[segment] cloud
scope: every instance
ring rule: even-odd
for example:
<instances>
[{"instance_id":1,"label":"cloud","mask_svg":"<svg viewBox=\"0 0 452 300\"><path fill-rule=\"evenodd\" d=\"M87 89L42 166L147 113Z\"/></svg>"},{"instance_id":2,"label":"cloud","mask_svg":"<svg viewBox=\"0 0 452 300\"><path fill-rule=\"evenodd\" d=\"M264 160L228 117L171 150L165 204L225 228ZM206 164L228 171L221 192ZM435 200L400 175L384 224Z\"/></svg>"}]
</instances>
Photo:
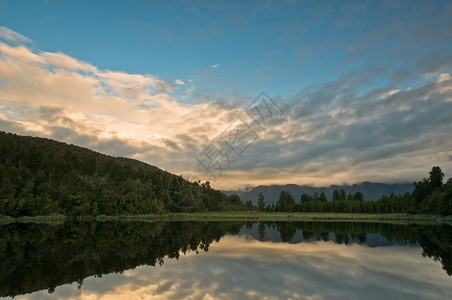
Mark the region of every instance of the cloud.
<instances>
[{"instance_id":1,"label":"cloud","mask_svg":"<svg viewBox=\"0 0 452 300\"><path fill-rule=\"evenodd\" d=\"M60 52L55 53L47 52L43 52L39 55L44 58L45 62L50 65L55 66L69 70L76 71L97 72L97 68L85 62L80 61L65 54Z\"/></svg>"},{"instance_id":2,"label":"cloud","mask_svg":"<svg viewBox=\"0 0 452 300\"><path fill-rule=\"evenodd\" d=\"M356 68L344 73L333 80L307 86L290 98L273 97L285 113L272 115L264 128L257 125L244 111L257 95L250 96L243 92L208 89L195 92L192 80L187 81L185 94L180 92L182 80L169 81L152 74L131 74L121 71L103 69L60 52L44 52L16 42L25 40L18 39L9 43L0 43L0 122L2 130L23 134L52 138L90 148L111 155L133 157L186 177L195 176L203 180L210 179L196 158L233 124L243 123L253 129L258 138L241 140L243 152L233 150L222 141L223 149L229 156L229 166L214 183L216 188L235 189L247 185L295 183L299 184L326 185L365 181L410 182L423 178L433 165L440 165L447 177L452 175L452 115L452 83L447 55L414 60L413 67L419 76L408 86L395 86L393 82L406 82L406 78L413 78L409 71L397 72L385 65ZM362 43L351 48L358 53L367 47L364 36ZM380 82L382 76L388 80Z\"/></svg>"},{"instance_id":3,"label":"cloud","mask_svg":"<svg viewBox=\"0 0 452 300\"><path fill-rule=\"evenodd\" d=\"M443 73L439 74L437 78L437 82L441 83L439 82L450 81L452 79L450 75L451 74L446 73Z\"/></svg>"},{"instance_id":4,"label":"cloud","mask_svg":"<svg viewBox=\"0 0 452 300\"><path fill-rule=\"evenodd\" d=\"M399 90L389 88L372 90L362 95L358 94L355 88L350 88L350 82L331 82L314 89L308 89L300 94L300 98L284 104L285 117L268 127L243 155L242 159L235 164L234 172L225 181L244 176L243 182L255 181L264 184L285 184L293 182L308 182L315 185L328 185L333 181L337 183L352 183L365 180L390 182L413 181L423 177L433 165L440 165L450 175L451 165L447 158L452 152L452 118L449 112L452 110L451 93L452 84L447 75L441 75L439 80L424 82L415 87Z\"/></svg>"},{"instance_id":5,"label":"cloud","mask_svg":"<svg viewBox=\"0 0 452 300\"><path fill-rule=\"evenodd\" d=\"M211 66L211 69L215 69L219 67L221 65L219 64L215 64Z\"/></svg>"},{"instance_id":6,"label":"cloud","mask_svg":"<svg viewBox=\"0 0 452 300\"><path fill-rule=\"evenodd\" d=\"M13 43L31 43L31 40L28 38L8 28L1 26L0 27L0 39L3 39Z\"/></svg>"},{"instance_id":7,"label":"cloud","mask_svg":"<svg viewBox=\"0 0 452 300\"><path fill-rule=\"evenodd\" d=\"M234 106L211 103L205 103L194 105L181 103L171 94L177 85L149 74L130 74L125 72L99 69L91 64L78 60L63 53L42 52L22 45L11 45L0 42L0 120L3 124L2 129L22 134L47 137L87 147L112 155L135 157L175 172L182 172L193 167L195 163L194 157L211 138L219 134L227 125L235 111Z\"/></svg>"}]
</instances>

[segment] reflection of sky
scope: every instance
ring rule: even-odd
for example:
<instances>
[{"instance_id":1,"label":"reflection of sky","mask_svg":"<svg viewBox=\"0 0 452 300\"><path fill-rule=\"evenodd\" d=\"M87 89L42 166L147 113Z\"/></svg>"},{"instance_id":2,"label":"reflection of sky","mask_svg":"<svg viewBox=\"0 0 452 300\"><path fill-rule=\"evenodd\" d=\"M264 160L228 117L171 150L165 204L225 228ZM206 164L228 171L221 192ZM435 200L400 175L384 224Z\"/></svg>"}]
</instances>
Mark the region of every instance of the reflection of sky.
<instances>
[{"instance_id":1,"label":"reflection of sky","mask_svg":"<svg viewBox=\"0 0 452 300\"><path fill-rule=\"evenodd\" d=\"M255 241L244 237L225 236L217 243L212 244L208 252L197 255L190 253L177 260L166 260L162 267L148 267L144 266L118 274L111 274L98 278L90 277L85 280L82 287L79 291L76 284L60 286L52 295L44 291L14 298L17 299L46 299L50 298L67 299L231 299L274 299L279 298L290 299L452 299L452 279L441 268L440 263L428 258L422 258L420 247L409 247L397 246L372 248L355 244L348 246L335 244L331 241L293 244Z\"/></svg>"}]
</instances>

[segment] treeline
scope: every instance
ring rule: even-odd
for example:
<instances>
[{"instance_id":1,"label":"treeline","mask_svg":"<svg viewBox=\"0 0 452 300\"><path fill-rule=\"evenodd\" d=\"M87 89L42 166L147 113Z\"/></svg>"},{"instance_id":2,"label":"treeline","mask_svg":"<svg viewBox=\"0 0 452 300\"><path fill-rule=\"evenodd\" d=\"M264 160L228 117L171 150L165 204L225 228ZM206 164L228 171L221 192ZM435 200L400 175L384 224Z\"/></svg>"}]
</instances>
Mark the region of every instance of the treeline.
<instances>
[{"instance_id":1,"label":"treeline","mask_svg":"<svg viewBox=\"0 0 452 300\"><path fill-rule=\"evenodd\" d=\"M347 195L343 189L334 191L332 201L328 201L324 193L311 195L302 194L298 202L289 192L282 191L276 204L266 205L262 192L258 198L256 207L250 199L244 203L237 194L227 195L211 187L209 182L193 182L137 160L107 156L87 149L47 139L21 136L0 132L0 214L14 217L59 214L70 216L99 215L151 214L173 212L231 211L256 210L271 212L401 213L422 213L448 215L452 215L452 178L443 184L444 175L438 166L433 167L429 177L414 183L415 188L413 193L384 195L376 201L365 201L362 192Z\"/></svg>"},{"instance_id":2,"label":"treeline","mask_svg":"<svg viewBox=\"0 0 452 300\"><path fill-rule=\"evenodd\" d=\"M300 201L296 201L292 195L285 191L281 191L278 201L274 204L265 206L264 194L260 193L257 202L258 206L253 209L268 212L301 212L340 213L377 213L381 214L392 213L429 214L448 215L452 215L452 177L443 185L444 175L440 167L434 166L429 174L429 178L424 178L420 181L413 183L415 187L413 193L406 193L402 195L384 195L376 201L364 201L363 193L359 192L347 195L343 189L333 191L333 197L332 201L328 201L324 193L310 195L303 193L300 198Z\"/></svg>"},{"instance_id":3,"label":"treeline","mask_svg":"<svg viewBox=\"0 0 452 300\"><path fill-rule=\"evenodd\" d=\"M175 212L216 211L232 211L245 210L245 206L237 195L227 195L211 188L209 183L191 182L153 166L131 159L111 157L83 148L47 139L21 136L0 132L0 215L6 215L15 217L60 214L71 216L88 215L106 215L143 214Z\"/></svg>"}]
</instances>

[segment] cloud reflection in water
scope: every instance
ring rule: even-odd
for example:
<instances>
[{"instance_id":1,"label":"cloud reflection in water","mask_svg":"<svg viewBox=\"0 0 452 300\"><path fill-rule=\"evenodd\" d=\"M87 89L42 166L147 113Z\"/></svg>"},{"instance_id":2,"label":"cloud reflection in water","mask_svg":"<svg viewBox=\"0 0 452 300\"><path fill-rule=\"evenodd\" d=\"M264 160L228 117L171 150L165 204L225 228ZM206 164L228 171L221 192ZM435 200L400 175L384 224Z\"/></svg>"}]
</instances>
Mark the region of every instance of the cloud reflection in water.
<instances>
[{"instance_id":1,"label":"cloud reflection in water","mask_svg":"<svg viewBox=\"0 0 452 300\"><path fill-rule=\"evenodd\" d=\"M336 244L332 241L291 244L270 242L260 242L243 236L239 237L226 236L217 243L211 244L209 252L197 255L191 252L177 260L168 260L160 267L143 266L117 274L106 275L101 278L90 277L84 280L84 284L79 291L76 284L59 286L53 294L42 291L15 298L20 299L168 299L359 299L443 299L452 298L451 279L441 268L440 263L422 257L420 247L412 246L370 247L354 244L348 246Z\"/></svg>"}]
</instances>

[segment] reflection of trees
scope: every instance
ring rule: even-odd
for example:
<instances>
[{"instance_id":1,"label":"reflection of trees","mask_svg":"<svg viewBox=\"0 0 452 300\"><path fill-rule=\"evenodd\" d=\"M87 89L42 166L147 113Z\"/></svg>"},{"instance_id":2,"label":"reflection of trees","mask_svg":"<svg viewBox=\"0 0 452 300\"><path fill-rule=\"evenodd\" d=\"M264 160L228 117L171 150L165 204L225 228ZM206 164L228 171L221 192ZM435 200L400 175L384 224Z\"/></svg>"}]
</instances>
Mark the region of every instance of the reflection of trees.
<instances>
[{"instance_id":1,"label":"reflection of trees","mask_svg":"<svg viewBox=\"0 0 452 300\"><path fill-rule=\"evenodd\" d=\"M0 296L13 296L44 289L48 289L51 293L56 286L76 281L80 287L84 278L94 275L99 276L114 272L120 272L141 265L162 265L165 257L178 259L181 253L186 253L190 251L208 251L210 243L217 241L227 233L237 234L244 223L196 222L139 223L125 223L101 222L99 223L69 223L59 226L28 224L13 224L1 227L0 252Z\"/></svg>"},{"instance_id":2,"label":"reflection of trees","mask_svg":"<svg viewBox=\"0 0 452 300\"><path fill-rule=\"evenodd\" d=\"M260 222L258 226L258 230L259 238L260 241L264 241L263 240L265 236L265 224L262 222Z\"/></svg>"},{"instance_id":3,"label":"reflection of trees","mask_svg":"<svg viewBox=\"0 0 452 300\"><path fill-rule=\"evenodd\" d=\"M289 222L277 222L276 225L276 227L280 234L281 238L283 242L290 242L296 233L297 228L294 226L292 225L295 223Z\"/></svg>"},{"instance_id":4,"label":"reflection of trees","mask_svg":"<svg viewBox=\"0 0 452 300\"><path fill-rule=\"evenodd\" d=\"M445 226L437 228L428 228L420 232L418 240L423 249L422 255L425 257L427 256L434 259L436 261L440 261L444 269L450 277L452 274L452 239L451 226Z\"/></svg>"},{"instance_id":5,"label":"reflection of trees","mask_svg":"<svg viewBox=\"0 0 452 300\"><path fill-rule=\"evenodd\" d=\"M309 240L314 239L327 241L329 238L329 233L333 233L335 243L348 245L352 241L359 243L365 243L367 239L367 234L380 234L389 242L395 241L404 244L414 244L419 243L423 250L422 255L432 258L436 261L440 261L444 269L448 275L452 275L452 226L446 225L442 226L406 225L400 225L380 223L344 222L264 222L259 224L259 232L266 229L261 227L263 223L269 228L276 228L280 234L282 242L288 242L292 241L297 231L301 231L302 240Z\"/></svg>"},{"instance_id":6,"label":"reflection of trees","mask_svg":"<svg viewBox=\"0 0 452 300\"><path fill-rule=\"evenodd\" d=\"M246 225L250 229L253 223L237 222L169 222L157 223L115 222L100 222L96 223L67 223L63 225L13 224L1 227L0 252L0 296L13 296L44 289L53 292L56 286L76 281L80 287L85 277L125 271L140 265L163 265L165 257L178 259L181 253L207 251L213 241L217 241L227 233L236 234ZM396 241L400 243L411 244L419 243L423 250L422 254L442 263L443 269L452 276L452 226L395 225L391 224L341 222L260 222L257 228L258 239L263 240L267 229L277 229L284 243L292 241L299 230L303 240L333 240L338 243L348 244L352 242L365 243L368 233L379 234L388 241Z\"/></svg>"}]
</instances>

